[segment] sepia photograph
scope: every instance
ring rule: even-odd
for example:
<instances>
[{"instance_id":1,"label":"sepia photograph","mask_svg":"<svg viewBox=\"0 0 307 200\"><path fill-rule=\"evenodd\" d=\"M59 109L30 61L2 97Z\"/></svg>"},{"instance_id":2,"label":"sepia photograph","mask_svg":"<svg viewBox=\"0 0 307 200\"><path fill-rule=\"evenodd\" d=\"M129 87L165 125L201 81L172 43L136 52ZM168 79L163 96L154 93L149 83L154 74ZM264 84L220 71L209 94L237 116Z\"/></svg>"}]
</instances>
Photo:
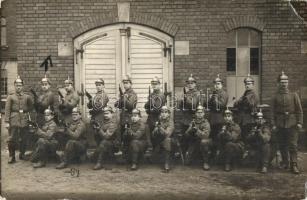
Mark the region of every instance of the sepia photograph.
<instances>
[{"instance_id":1,"label":"sepia photograph","mask_svg":"<svg viewBox=\"0 0 307 200\"><path fill-rule=\"evenodd\" d=\"M0 101L0 150L0 200L155 200L159 199L176 200L225 200L229 199L254 200L307 200L307 0L0 0Z\"/></svg>"}]
</instances>

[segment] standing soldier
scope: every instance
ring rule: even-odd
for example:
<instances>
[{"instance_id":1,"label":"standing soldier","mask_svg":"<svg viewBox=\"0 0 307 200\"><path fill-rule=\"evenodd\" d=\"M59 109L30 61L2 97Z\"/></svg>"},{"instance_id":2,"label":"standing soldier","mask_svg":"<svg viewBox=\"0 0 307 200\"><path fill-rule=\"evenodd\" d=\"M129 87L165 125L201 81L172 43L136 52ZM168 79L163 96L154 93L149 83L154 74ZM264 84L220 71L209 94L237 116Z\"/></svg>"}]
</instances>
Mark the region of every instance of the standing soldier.
<instances>
[{"instance_id":1,"label":"standing soldier","mask_svg":"<svg viewBox=\"0 0 307 200\"><path fill-rule=\"evenodd\" d=\"M170 117L170 113L171 113L170 109L166 106L162 106L158 122L157 120L153 131L150 133L152 133L151 137L153 142L154 142L154 148L156 153L162 146L164 157L164 170L166 173L169 172L170 168L170 155L171 151L172 141L171 137L174 131L174 124Z\"/></svg>"},{"instance_id":2,"label":"standing soldier","mask_svg":"<svg viewBox=\"0 0 307 200\"><path fill-rule=\"evenodd\" d=\"M30 95L25 94L23 91L23 86L24 84L22 79L18 76L14 83L15 88L15 92L9 95L8 96L5 107L5 126L8 130L9 134L8 143L9 156L10 158L8 163L11 164L16 162L15 155L15 151L19 143L19 150L20 152L19 157L20 161L24 159L24 154L26 150L26 146L28 130L28 121L29 113L33 108L33 101Z\"/></svg>"},{"instance_id":3,"label":"standing soldier","mask_svg":"<svg viewBox=\"0 0 307 200\"><path fill-rule=\"evenodd\" d=\"M195 151L195 150L199 150L201 153L203 160L203 168L204 170L208 170L210 169L209 162L209 151L211 150L212 146L212 141L209 137L210 133L210 125L208 121L205 117L204 108L203 106L199 105L196 110L195 117L195 119L190 123L189 127L186 131L185 134L189 139L188 149L186 153L186 162L190 164L191 158L192 156Z\"/></svg>"},{"instance_id":4,"label":"standing soldier","mask_svg":"<svg viewBox=\"0 0 307 200\"><path fill-rule=\"evenodd\" d=\"M242 140L241 139L241 131L240 126L233 121L233 116L231 111L227 109L226 111L225 109L224 120L224 124L218 136L219 142L220 140L221 149L221 153L224 157L225 169L225 171L231 171L231 164L237 159L241 159L243 155L244 151L244 144Z\"/></svg>"},{"instance_id":5,"label":"standing soldier","mask_svg":"<svg viewBox=\"0 0 307 200\"><path fill-rule=\"evenodd\" d=\"M141 118L141 114L140 110L136 109L133 109L131 118L131 122L128 126L128 124L125 125L125 129L123 135L123 140L127 143L129 148L128 151L131 163L131 170L137 170L138 166L137 166L140 156L145 152L148 141L148 137L149 133L148 134L148 129L145 123L142 122Z\"/></svg>"},{"instance_id":6,"label":"standing soldier","mask_svg":"<svg viewBox=\"0 0 307 200\"><path fill-rule=\"evenodd\" d=\"M154 77L151 82L151 86L153 90L152 94L149 87L149 93L148 100L144 106L148 115L147 121L147 125L149 126L150 133L151 132L154 130L156 121L159 121L159 118L161 111L162 106L164 106L166 102L165 97L160 88L161 85L159 79L156 77Z\"/></svg>"},{"instance_id":7,"label":"standing soldier","mask_svg":"<svg viewBox=\"0 0 307 200\"><path fill-rule=\"evenodd\" d=\"M93 169L95 170L99 170L103 168L103 158L107 152L110 156L114 151L116 146L118 146L118 141L116 140L118 137L118 129L116 121L113 117L113 112L112 107L108 106L104 108L104 116L103 123L97 132L97 134L96 138L99 138L97 150L98 156L97 162Z\"/></svg>"},{"instance_id":8,"label":"standing soldier","mask_svg":"<svg viewBox=\"0 0 307 200\"><path fill-rule=\"evenodd\" d=\"M45 167L46 163L47 160L50 155L55 155L58 143L56 139L55 138L55 134L57 131L57 126L54 120L54 115L53 111L48 108L44 110L44 116L45 122L42 128L38 128L38 129L35 133L39 138L36 144L35 151L34 149L33 155L35 155L35 159L33 159L39 161L33 165L34 168L38 168Z\"/></svg>"},{"instance_id":9,"label":"standing soldier","mask_svg":"<svg viewBox=\"0 0 307 200\"><path fill-rule=\"evenodd\" d=\"M209 116L209 120L211 128L210 138L211 138L213 143L212 152L212 158L214 158L217 150L218 146L217 136L221 129L223 125L224 121L223 113L225 112L227 106L228 100L228 96L227 92L223 89L222 80L219 76L219 74L218 74L214 81L214 89L209 101L209 112L210 110Z\"/></svg>"},{"instance_id":10,"label":"standing soldier","mask_svg":"<svg viewBox=\"0 0 307 200\"><path fill-rule=\"evenodd\" d=\"M51 90L51 83L49 79L45 76L41 81L41 85L42 93L39 95L36 94L35 91L31 89L32 94L33 92L34 100L34 107L36 111L37 115L36 116L36 120L39 126L43 126L44 122L44 112L49 106L52 111L55 111L58 101L56 96Z\"/></svg>"},{"instance_id":11,"label":"standing soldier","mask_svg":"<svg viewBox=\"0 0 307 200\"><path fill-rule=\"evenodd\" d=\"M108 95L107 94L104 89L105 88L104 84L104 80L101 78L95 81L95 83L97 92L93 98L86 90L86 96L88 97L89 101L87 105L88 108L90 109L91 119L95 121L102 122L104 118L104 109L107 105L109 101Z\"/></svg>"},{"instance_id":12,"label":"standing soldier","mask_svg":"<svg viewBox=\"0 0 307 200\"><path fill-rule=\"evenodd\" d=\"M125 131L125 125L130 123L131 118L133 109L136 108L137 100L137 95L132 88L132 82L129 76L127 75L122 81L125 91L124 93L119 85L120 99L115 103L115 107L120 109L121 110L120 117L120 122L121 130L120 128L121 135L121 139L122 139L124 131ZM128 149L124 149L125 157Z\"/></svg>"},{"instance_id":13,"label":"standing soldier","mask_svg":"<svg viewBox=\"0 0 307 200\"><path fill-rule=\"evenodd\" d=\"M189 78L186 81L186 87L184 87L183 92L183 99L179 101L179 106L182 111L183 117L182 115L181 127L181 131L184 135L185 132L188 128L194 116L196 108L199 105L203 105L204 101L203 102L203 97L201 93L197 88L196 81L192 74L191 74ZM187 138L183 137L182 136L182 141L181 141L183 149L183 151L186 151L187 147ZM186 91L186 88L188 88L188 91Z\"/></svg>"},{"instance_id":14,"label":"standing soldier","mask_svg":"<svg viewBox=\"0 0 307 200\"><path fill-rule=\"evenodd\" d=\"M72 121L68 126L64 132L68 137L69 138L67 143L65 147L63 159L61 163L57 166L56 165L56 169L61 169L66 168L69 163L70 162L75 159L79 158L83 155L86 154L87 146L87 142L85 134L86 134L86 127L84 122L82 121L81 117L81 113L80 108L76 107L72 109Z\"/></svg>"},{"instance_id":15,"label":"standing soldier","mask_svg":"<svg viewBox=\"0 0 307 200\"><path fill-rule=\"evenodd\" d=\"M278 78L279 85L279 89L276 94L272 99L272 120L273 129L277 134L277 138L282 158L283 167L288 168L289 163L289 159L288 152L290 156L290 166L293 173L298 174L299 172L297 164L297 155L298 129L302 129L303 119L303 113L301 104L297 93L289 91L288 86L288 76L286 76L283 71L282 73Z\"/></svg>"},{"instance_id":16,"label":"standing soldier","mask_svg":"<svg viewBox=\"0 0 307 200\"><path fill-rule=\"evenodd\" d=\"M256 114L256 126L253 127L250 133L247 137L247 143L248 145L251 149L256 151L258 166L261 171L261 173L267 173L267 169L270 157L270 145L271 133L270 128L263 118L263 114L260 109L260 111Z\"/></svg>"},{"instance_id":17,"label":"standing soldier","mask_svg":"<svg viewBox=\"0 0 307 200\"><path fill-rule=\"evenodd\" d=\"M245 87L245 91L243 95L239 100L234 103L234 108L237 109L238 113L238 122L241 128L243 141L245 142L246 137L249 133L253 126L255 122L254 115L257 111L257 105L259 104L259 100L258 96L254 90L254 81L252 77L251 78L249 74L248 75L244 80Z\"/></svg>"},{"instance_id":18,"label":"standing soldier","mask_svg":"<svg viewBox=\"0 0 307 200\"><path fill-rule=\"evenodd\" d=\"M73 86L73 82L68 76L68 79L64 81L65 85L66 95L64 96L59 90L58 92L60 96L61 101L60 99L59 109L61 116L61 120L66 123L70 123L71 121L71 119L72 109L78 105L80 100L79 95L74 90Z\"/></svg>"}]
</instances>

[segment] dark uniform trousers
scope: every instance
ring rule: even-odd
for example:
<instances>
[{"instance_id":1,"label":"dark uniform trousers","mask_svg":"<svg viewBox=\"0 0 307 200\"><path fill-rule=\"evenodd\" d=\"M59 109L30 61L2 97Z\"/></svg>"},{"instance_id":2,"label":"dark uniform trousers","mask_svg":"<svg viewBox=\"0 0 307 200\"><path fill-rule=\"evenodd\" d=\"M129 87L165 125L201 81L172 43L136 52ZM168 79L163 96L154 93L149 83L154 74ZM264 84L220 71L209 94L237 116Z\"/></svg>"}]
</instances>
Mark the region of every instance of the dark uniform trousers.
<instances>
[{"instance_id":1,"label":"dark uniform trousers","mask_svg":"<svg viewBox=\"0 0 307 200\"><path fill-rule=\"evenodd\" d=\"M144 154L147 147L148 141L148 134L149 136L148 130L148 126L146 126L143 122L139 121L140 122L132 123L131 123L129 131L129 138L128 147L129 159L133 164L137 164L140 157L141 156Z\"/></svg>"},{"instance_id":2,"label":"dark uniform trousers","mask_svg":"<svg viewBox=\"0 0 307 200\"><path fill-rule=\"evenodd\" d=\"M97 148L98 155L98 159L97 161L101 163L103 159L103 156L107 154L110 155L112 154L114 150L114 145L115 147L113 140L108 140L104 139L106 140L102 140Z\"/></svg>"},{"instance_id":3,"label":"dark uniform trousers","mask_svg":"<svg viewBox=\"0 0 307 200\"><path fill-rule=\"evenodd\" d=\"M41 139L38 139L34 153L37 159L41 161L46 162L49 156L51 155L55 155L58 144L57 140L53 139L49 140L44 138L39 138Z\"/></svg>"},{"instance_id":4,"label":"dark uniform trousers","mask_svg":"<svg viewBox=\"0 0 307 200\"><path fill-rule=\"evenodd\" d=\"M297 150L298 134L298 130L297 132L295 125L294 127L288 128L278 128L277 131L277 138L279 145L280 150L283 162L284 161L286 165L289 160L289 156L290 154L290 163L297 163Z\"/></svg>"},{"instance_id":5,"label":"dark uniform trousers","mask_svg":"<svg viewBox=\"0 0 307 200\"><path fill-rule=\"evenodd\" d=\"M21 154L24 154L26 150L28 134L28 127L20 127L12 126L9 128L9 132L8 145L9 155L10 157L14 157L15 155L15 151L19 144L19 150Z\"/></svg>"},{"instance_id":6,"label":"dark uniform trousers","mask_svg":"<svg viewBox=\"0 0 307 200\"><path fill-rule=\"evenodd\" d=\"M203 160L206 163L210 162L209 161L209 153L213 146L213 143L211 139L202 139L196 138L198 139L190 140L189 145L189 147L187 151L189 155L193 155L196 150L199 149L200 152Z\"/></svg>"},{"instance_id":7,"label":"dark uniform trousers","mask_svg":"<svg viewBox=\"0 0 307 200\"><path fill-rule=\"evenodd\" d=\"M244 151L241 144L240 143L232 142L227 142L224 147L225 164L231 164L234 160L239 159L241 159L243 155Z\"/></svg>"},{"instance_id":8,"label":"dark uniform trousers","mask_svg":"<svg viewBox=\"0 0 307 200\"><path fill-rule=\"evenodd\" d=\"M86 153L87 148L86 144L82 141L74 140L68 140L67 145L66 143L64 154L63 161L67 163L73 161L73 160L78 158Z\"/></svg>"}]
</instances>

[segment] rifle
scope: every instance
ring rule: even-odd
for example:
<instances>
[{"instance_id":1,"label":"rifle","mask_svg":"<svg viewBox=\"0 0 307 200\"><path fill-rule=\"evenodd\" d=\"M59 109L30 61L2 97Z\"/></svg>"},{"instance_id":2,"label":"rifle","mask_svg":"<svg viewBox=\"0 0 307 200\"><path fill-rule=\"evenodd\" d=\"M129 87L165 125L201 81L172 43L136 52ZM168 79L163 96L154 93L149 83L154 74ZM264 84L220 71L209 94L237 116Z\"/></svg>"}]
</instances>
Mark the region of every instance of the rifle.
<instances>
[{"instance_id":1,"label":"rifle","mask_svg":"<svg viewBox=\"0 0 307 200\"><path fill-rule=\"evenodd\" d=\"M131 138L131 134L130 136L129 130L130 128L128 123L125 124L124 132L122 136L122 143L123 149L127 148L129 145Z\"/></svg>"},{"instance_id":2,"label":"rifle","mask_svg":"<svg viewBox=\"0 0 307 200\"><path fill-rule=\"evenodd\" d=\"M31 88L30 91L33 95L34 97L34 101L36 102L38 98L38 96L34 90L35 89Z\"/></svg>"},{"instance_id":3,"label":"rifle","mask_svg":"<svg viewBox=\"0 0 307 200\"><path fill-rule=\"evenodd\" d=\"M195 120L193 119L191 123L191 125L192 129L190 135L194 137L196 137L196 132L197 130Z\"/></svg>"},{"instance_id":4,"label":"rifle","mask_svg":"<svg viewBox=\"0 0 307 200\"><path fill-rule=\"evenodd\" d=\"M28 124L29 132L31 133L35 133L37 128L38 128L38 124L36 122L32 121L30 114L29 112L28 114Z\"/></svg>"},{"instance_id":5,"label":"rifle","mask_svg":"<svg viewBox=\"0 0 307 200\"><path fill-rule=\"evenodd\" d=\"M184 107L185 103L186 91L186 87L183 87L183 109L182 109L184 112L185 108Z\"/></svg>"},{"instance_id":6,"label":"rifle","mask_svg":"<svg viewBox=\"0 0 307 200\"><path fill-rule=\"evenodd\" d=\"M119 90L120 98L118 102L118 105L116 102L117 105L114 106L117 107L120 109L120 108L124 108L124 105L122 105L124 102L124 98L123 100L124 96L124 93L119 83Z\"/></svg>"},{"instance_id":7,"label":"rifle","mask_svg":"<svg viewBox=\"0 0 307 200\"><path fill-rule=\"evenodd\" d=\"M165 81L164 86L164 94L165 100L165 104L167 104L167 96L170 96L171 94L171 92L168 92L167 88L167 84Z\"/></svg>"},{"instance_id":8,"label":"rifle","mask_svg":"<svg viewBox=\"0 0 307 200\"><path fill-rule=\"evenodd\" d=\"M150 85L148 90L149 98L149 109L148 110L150 114L152 103L151 99L152 101L151 96L151 88Z\"/></svg>"},{"instance_id":9,"label":"rifle","mask_svg":"<svg viewBox=\"0 0 307 200\"><path fill-rule=\"evenodd\" d=\"M58 93L61 99L62 103L64 102L64 97L62 93L58 90Z\"/></svg>"},{"instance_id":10,"label":"rifle","mask_svg":"<svg viewBox=\"0 0 307 200\"><path fill-rule=\"evenodd\" d=\"M92 95L85 90L85 94L90 102L92 99Z\"/></svg>"}]
</instances>

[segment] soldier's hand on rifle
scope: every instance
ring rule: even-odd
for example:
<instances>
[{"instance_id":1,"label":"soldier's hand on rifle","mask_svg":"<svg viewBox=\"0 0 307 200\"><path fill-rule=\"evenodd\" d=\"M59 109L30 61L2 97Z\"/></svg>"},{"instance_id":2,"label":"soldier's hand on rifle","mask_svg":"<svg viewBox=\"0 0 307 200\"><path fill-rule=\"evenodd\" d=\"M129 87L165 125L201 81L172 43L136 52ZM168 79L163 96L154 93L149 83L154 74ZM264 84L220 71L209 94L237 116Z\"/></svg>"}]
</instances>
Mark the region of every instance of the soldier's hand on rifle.
<instances>
[{"instance_id":1,"label":"soldier's hand on rifle","mask_svg":"<svg viewBox=\"0 0 307 200\"><path fill-rule=\"evenodd\" d=\"M277 127L275 125L272 127L272 131L276 131Z\"/></svg>"},{"instance_id":2,"label":"soldier's hand on rifle","mask_svg":"<svg viewBox=\"0 0 307 200\"><path fill-rule=\"evenodd\" d=\"M299 130L302 129L302 124L298 123L297 126L297 127Z\"/></svg>"}]
</instances>

